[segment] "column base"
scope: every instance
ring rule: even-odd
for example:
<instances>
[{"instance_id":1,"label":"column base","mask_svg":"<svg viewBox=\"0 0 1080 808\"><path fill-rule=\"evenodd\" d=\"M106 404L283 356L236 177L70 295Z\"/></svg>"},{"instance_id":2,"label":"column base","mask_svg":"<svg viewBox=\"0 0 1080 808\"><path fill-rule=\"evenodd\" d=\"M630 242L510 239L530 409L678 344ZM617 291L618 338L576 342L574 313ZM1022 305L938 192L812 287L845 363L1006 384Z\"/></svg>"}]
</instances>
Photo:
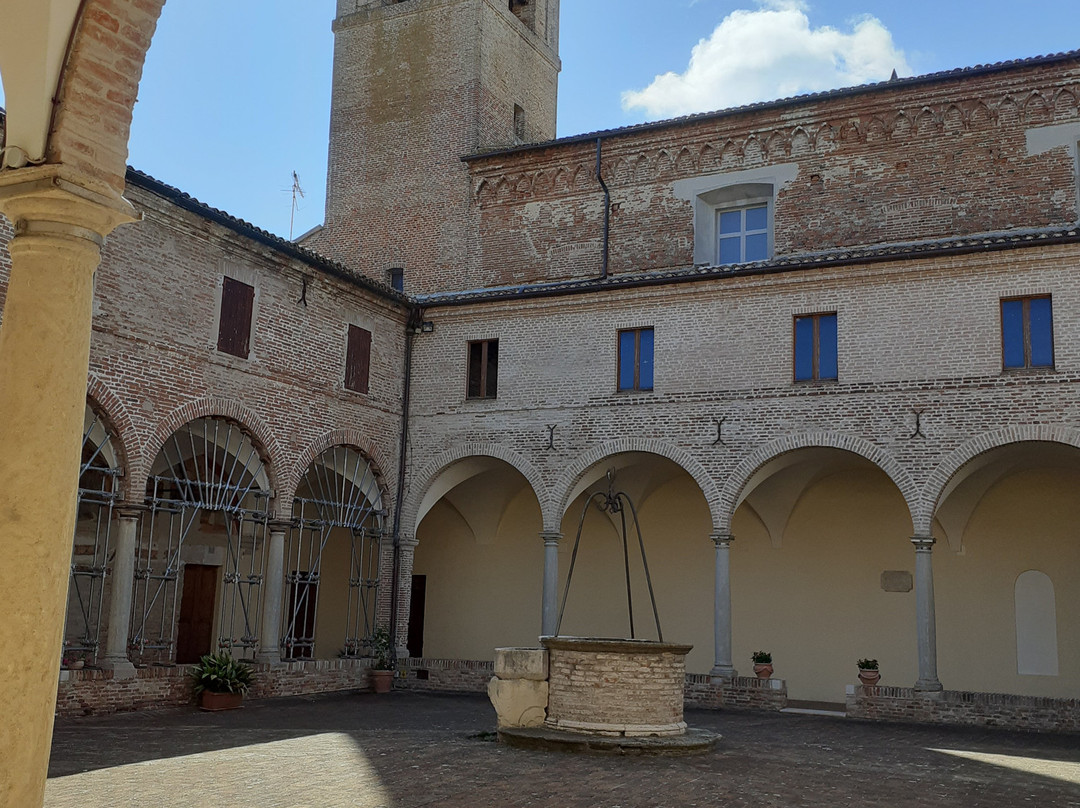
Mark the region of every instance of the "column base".
<instances>
[{"instance_id":1,"label":"column base","mask_svg":"<svg viewBox=\"0 0 1080 808\"><path fill-rule=\"evenodd\" d=\"M737 671L731 666L715 665L710 671L710 676L714 679L733 679L737 677Z\"/></svg>"},{"instance_id":2,"label":"column base","mask_svg":"<svg viewBox=\"0 0 1080 808\"><path fill-rule=\"evenodd\" d=\"M922 693L938 693L943 691L943 686L939 680L935 679L919 679L914 686L914 691Z\"/></svg>"},{"instance_id":3,"label":"column base","mask_svg":"<svg viewBox=\"0 0 1080 808\"><path fill-rule=\"evenodd\" d=\"M283 664L280 653L276 648L272 650L260 650L255 656L255 661L260 664L265 664L273 666L277 666Z\"/></svg>"},{"instance_id":4,"label":"column base","mask_svg":"<svg viewBox=\"0 0 1080 808\"><path fill-rule=\"evenodd\" d=\"M136 669L133 663L125 657L103 657L98 664L104 670L109 670L113 672L113 679L117 680L132 679L136 677Z\"/></svg>"}]
</instances>

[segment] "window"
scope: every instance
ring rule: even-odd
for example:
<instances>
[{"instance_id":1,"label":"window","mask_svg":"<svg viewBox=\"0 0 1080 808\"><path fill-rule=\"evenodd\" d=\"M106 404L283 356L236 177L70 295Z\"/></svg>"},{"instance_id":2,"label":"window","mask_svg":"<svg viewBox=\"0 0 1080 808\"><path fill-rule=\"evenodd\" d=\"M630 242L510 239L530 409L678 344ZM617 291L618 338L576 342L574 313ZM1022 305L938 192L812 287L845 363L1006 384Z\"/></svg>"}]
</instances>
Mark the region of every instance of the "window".
<instances>
[{"instance_id":1,"label":"window","mask_svg":"<svg viewBox=\"0 0 1080 808\"><path fill-rule=\"evenodd\" d=\"M1007 299L1001 300L1002 347L1004 369L1014 369L1040 367L1052 367L1054 363L1052 309L1050 296L1039 296Z\"/></svg>"},{"instance_id":2,"label":"window","mask_svg":"<svg viewBox=\"0 0 1080 808\"><path fill-rule=\"evenodd\" d=\"M721 265L763 260L769 258L768 241L768 206L763 204L732 210L717 210L717 264Z\"/></svg>"},{"instance_id":3,"label":"window","mask_svg":"<svg viewBox=\"0 0 1080 808\"><path fill-rule=\"evenodd\" d=\"M390 269L388 275L388 279L391 286L395 291L403 292L404 286L404 269L395 267Z\"/></svg>"},{"instance_id":4,"label":"window","mask_svg":"<svg viewBox=\"0 0 1080 808\"><path fill-rule=\"evenodd\" d=\"M654 328L643 328L618 331L618 391L637 390L653 390L653 382Z\"/></svg>"},{"instance_id":5,"label":"window","mask_svg":"<svg viewBox=\"0 0 1080 808\"><path fill-rule=\"evenodd\" d=\"M498 362L498 339L473 341L468 344L467 397L472 399L495 398L497 394Z\"/></svg>"},{"instance_id":6,"label":"window","mask_svg":"<svg viewBox=\"0 0 1080 808\"><path fill-rule=\"evenodd\" d=\"M248 357L254 297L254 287L224 275L222 288L217 349L221 352L244 358Z\"/></svg>"},{"instance_id":7,"label":"window","mask_svg":"<svg viewBox=\"0 0 1080 808\"><path fill-rule=\"evenodd\" d=\"M838 379L838 338L836 313L819 314L795 317L794 326L794 381L834 380Z\"/></svg>"},{"instance_id":8,"label":"window","mask_svg":"<svg viewBox=\"0 0 1080 808\"><path fill-rule=\"evenodd\" d=\"M345 375L345 388L352 391L366 394L369 389L370 357L372 335L370 331L350 324L348 330Z\"/></svg>"},{"instance_id":9,"label":"window","mask_svg":"<svg viewBox=\"0 0 1080 808\"><path fill-rule=\"evenodd\" d=\"M693 262L700 265L723 265L770 259L775 252L774 227L776 209L781 191L798 177L798 164L791 163L719 174L704 175L676 181L672 187L674 197L690 202L693 212L694 241Z\"/></svg>"}]
</instances>

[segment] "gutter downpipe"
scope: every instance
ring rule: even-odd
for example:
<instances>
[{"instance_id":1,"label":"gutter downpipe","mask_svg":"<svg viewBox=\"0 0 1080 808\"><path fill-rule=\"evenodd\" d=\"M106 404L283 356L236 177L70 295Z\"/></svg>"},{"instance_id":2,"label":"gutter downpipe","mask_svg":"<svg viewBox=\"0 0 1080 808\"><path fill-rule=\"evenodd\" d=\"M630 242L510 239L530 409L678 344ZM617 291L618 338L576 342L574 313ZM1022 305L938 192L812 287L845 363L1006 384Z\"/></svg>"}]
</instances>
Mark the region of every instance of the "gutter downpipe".
<instances>
[{"instance_id":1,"label":"gutter downpipe","mask_svg":"<svg viewBox=\"0 0 1080 808\"><path fill-rule=\"evenodd\" d=\"M598 137L596 141L596 176L604 192L604 225L602 251L602 269L599 278L606 279L608 275L610 226L610 191L601 173L602 139Z\"/></svg>"},{"instance_id":2,"label":"gutter downpipe","mask_svg":"<svg viewBox=\"0 0 1080 808\"><path fill-rule=\"evenodd\" d=\"M411 370L413 350L413 342L423 320L424 310L416 306L410 312L405 331L404 372L402 395L402 415L400 435L397 486L392 527L393 559L392 568L392 587L390 605L391 669L396 670L397 664L399 599L401 560L401 512L403 506L408 440L409 415L411 392Z\"/></svg>"}]
</instances>

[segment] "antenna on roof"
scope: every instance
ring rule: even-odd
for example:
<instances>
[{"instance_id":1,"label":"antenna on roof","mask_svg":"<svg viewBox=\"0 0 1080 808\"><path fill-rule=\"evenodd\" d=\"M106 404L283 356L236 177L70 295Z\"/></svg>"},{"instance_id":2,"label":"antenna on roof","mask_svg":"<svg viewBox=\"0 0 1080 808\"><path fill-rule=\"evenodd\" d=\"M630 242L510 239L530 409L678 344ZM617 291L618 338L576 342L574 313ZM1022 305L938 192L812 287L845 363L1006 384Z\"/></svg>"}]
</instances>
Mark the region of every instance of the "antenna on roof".
<instances>
[{"instance_id":1,"label":"antenna on roof","mask_svg":"<svg viewBox=\"0 0 1080 808\"><path fill-rule=\"evenodd\" d=\"M292 203L290 221L290 227L289 240L293 241L293 228L296 211L298 207L298 198L304 198L304 193L301 187L299 177L295 169L292 173L293 183L291 191L292 195Z\"/></svg>"}]
</instances>

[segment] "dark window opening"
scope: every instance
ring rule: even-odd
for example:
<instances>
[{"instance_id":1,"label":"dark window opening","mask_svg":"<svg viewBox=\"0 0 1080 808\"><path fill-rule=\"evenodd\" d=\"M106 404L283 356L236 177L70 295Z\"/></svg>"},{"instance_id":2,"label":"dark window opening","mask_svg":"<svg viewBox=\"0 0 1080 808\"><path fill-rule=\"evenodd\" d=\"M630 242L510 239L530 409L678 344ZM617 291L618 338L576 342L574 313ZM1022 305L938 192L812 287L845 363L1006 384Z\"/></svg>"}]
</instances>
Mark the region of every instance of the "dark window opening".
<instances>
[{"instance_id":1,"label":"dark window opening","mask_svg":"<svg viewBox=\"0 0 1080 808\"><path fill-rule=\"evenodd\" d=\"M1003 367L1009 369L1041 367L1054 367L1052 305L1050 296L1036 296L1001 300L1002 343Z\"/></svg>"},{"instance_id":2,"label":"dark window opening","mask_svg":"<svg viewBox=\"0 0 1080 808\"><path fill-rule=\"evenodd\" d=\"M794 325L794 376L796 381L833 380L838 379L838 338L836 313L828 313L796 317Z\"/></svg>"},{"instance_id":3,"label":"dark window opening","mask_svg":"<svg viewBox=\"0 0 1080 808\"><path fill-rule=\"evenodd\" d=\"M654 328L643 328L619 331L618 356L618 391L639 390L647 391L653 389L654 380L653 376Z\"/></svg>"},{"instance_id":4,"label":"dark window opening","mask_svg":"<svg viewBox=\"0 0 1080 808\"><path fill-rule=\"evenodd\" d=\"M389 271L389 282L392 288L402 293L404 289L404 268L391 268Z\"/></svg>"},{"instance_id":5,"label":"dark window opening","mask_svg":"<svg viewBox=\"0 0 1080 808\"><path fill-rule=\"evenodd\" d=\"M497 394L498 360L498 339L469 342L468 348L468 364L467 397L479 399L486 398L495 398Z\"/></svg>"},{"instance_id":6,"label":"dark window opening","mask_svg":"<svg viewBox=\"0 0 1080 808\"><path fill-rule=\"evenodd\" d=\"M348 333L345 378L345 385L346 389L360 393L368 393L369 387L370 359L372 332L353 325L349 325Z\"/></svg>"},{"instance_id":7,"label":"dark window opening","mask_svg":"<svg viewBox=\"0 0 1080 808\"><path fill-rule=\"evenodd\" d=\"M223 277L219 324L219 332L217 346L218 351L243 358L248 357L254 294L254 287L228 277Z\"/></svg>"}]
</instances>

